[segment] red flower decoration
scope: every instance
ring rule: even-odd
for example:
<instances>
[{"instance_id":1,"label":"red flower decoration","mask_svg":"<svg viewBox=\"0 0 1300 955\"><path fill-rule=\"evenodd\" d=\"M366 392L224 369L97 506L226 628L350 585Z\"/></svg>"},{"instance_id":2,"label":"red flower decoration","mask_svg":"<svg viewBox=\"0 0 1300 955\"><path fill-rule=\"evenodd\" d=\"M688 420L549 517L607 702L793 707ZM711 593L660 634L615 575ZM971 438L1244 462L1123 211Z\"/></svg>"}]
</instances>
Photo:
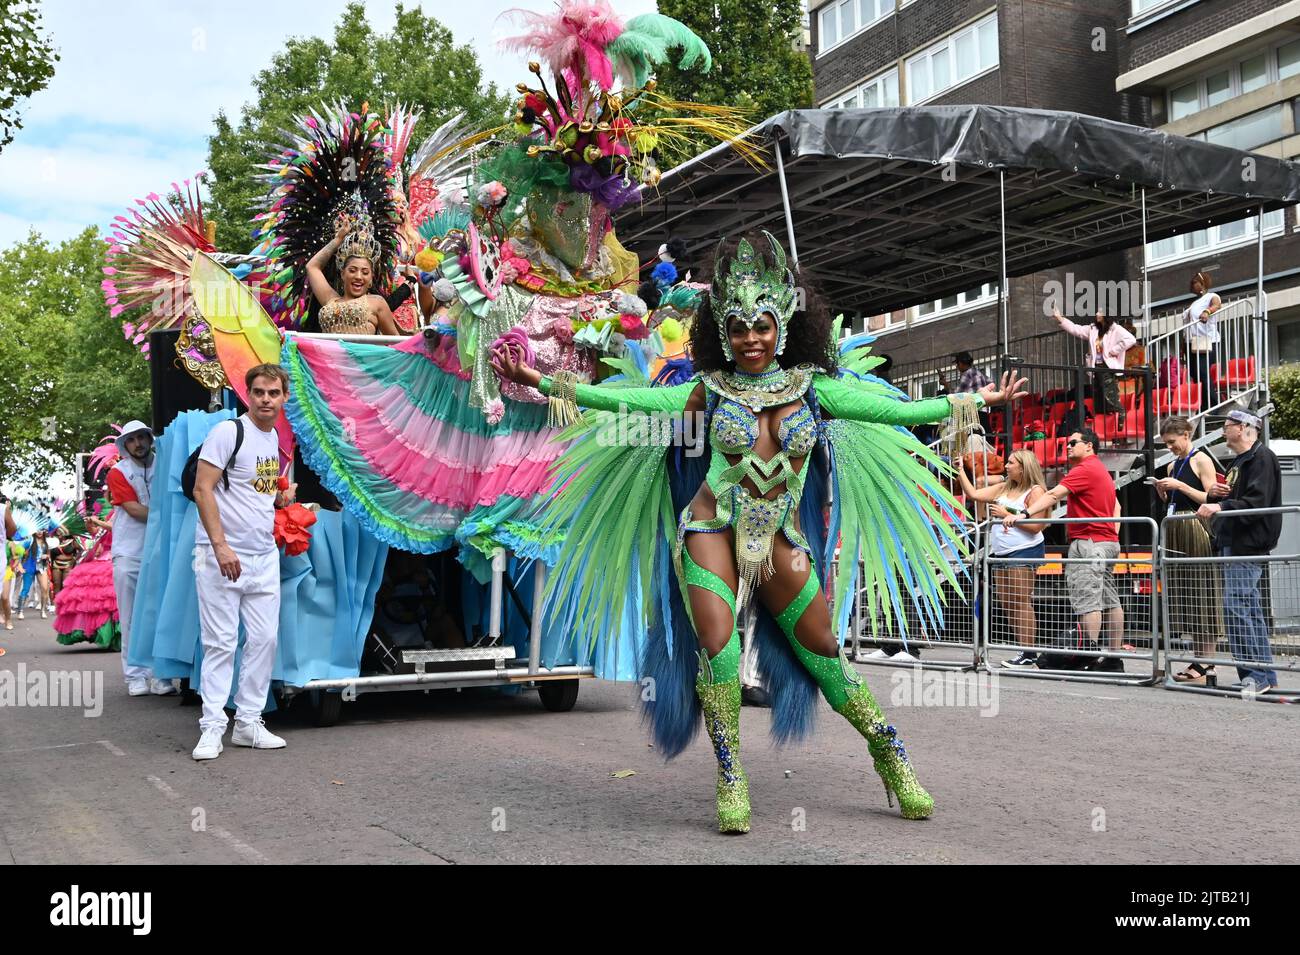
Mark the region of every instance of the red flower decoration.
<instances>
[{"instance_id":1,"label":"red flower decoration","mask_svg":"<svg viewBox=\"0 0 1300 955\"><path fill-rule=\"evenodd\" d=\"M284 508L280 508L275 511L274 536L277 546L284 547L286 555L294 556L304 553L309 547L311 535L308 529L316 522L316 515L298 503L293 503Z\"/></svg>"}]
</instances>

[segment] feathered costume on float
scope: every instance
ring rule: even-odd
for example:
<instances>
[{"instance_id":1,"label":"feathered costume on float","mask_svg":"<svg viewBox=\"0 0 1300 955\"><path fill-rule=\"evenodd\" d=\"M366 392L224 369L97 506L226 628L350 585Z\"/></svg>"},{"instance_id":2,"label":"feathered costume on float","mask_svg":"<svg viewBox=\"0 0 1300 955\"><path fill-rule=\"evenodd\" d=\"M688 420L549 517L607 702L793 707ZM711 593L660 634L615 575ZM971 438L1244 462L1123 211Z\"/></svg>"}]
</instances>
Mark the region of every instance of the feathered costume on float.
<instances>
[{"instance_id":1,"label":"feathered costume on float","mask_svg":"<svg viewBox=\"0 0 1300 955\"><path fill-rule=\"evenodd\" d=\"M360 112L351 112L341 103L300 117L290 138L263 167L267 171L258 178L268 183L267 210L253 218L258 225L253 237L264 242L270 292L263 303L278 326L296 328L303 324L313 299L307 283L306 263L331 240L340 221L345 220L365 228L372 271L379 286L371 291L386 295L393 275L403 217L396 198L394 145L404 150L406 141L363 105ZM332 284L338 283L339 264L335 263L325 271ZM399 128L405 129L405 113L398 113Z\"/></svg>"},{"instance_id":2,"label":"feathered costume on float","mask_svg":"<svg viewBox=\"0 0 1300 955\"><path fill-rule=\"evenodd\" d=\"M941 581L953 581L949 557L963 552L959 506L926 464L942 470L942 462L903 427L955 417L955 428L968 427L980 399L962 396L911 402L867 371L877 363L866 347L852 350L834 378L810 364L786 369L776 363L760 376L724 371L702 374L674 387L591 386L564 374L543 378L538 388L569 417L590 408L564 436L573 442L555 467L555 490L540 512L540 527L564 531L565 539L547 588L549 613L579 640L603 640L638 597L648 635L640 673L656 689L644 706L658 747L670 759L685 748L703 722L717 755L719 820L722 831L748 831L748 786L739 761L739 637L734 629L725 650L711 659L699 649L689 611L688 586L700 587L721 596L733 613L772 572L771 551L777 533L810 557L813 569L791 606L775 616L756 602L759 670L773 701L772 734L778 742L799 738L811 729L817 690L867 738L877 770L909 819L929 816L933 802L917 782L901 743L852 667L843 658L814 655L794 638L795 625L814 598L841 541L832 617L843 634L857 585L865 589L872 620L905 624L904 605L910 602L923 622L942 626ZM780 245L769 234L770 264L745 240L732 261L717 264L709 301L728 361L732 361L727 323L737 318L751 325L763 315L777 319L777 355L782 354L796 288ZM740 594L693 561L683 545L687 533L733 532ZM684 454L666 420L690 425L683 413L697 388L704 396L703 455ZM781 451L766 461L754 452L760 411L799 402L802 406L780 424ZM715 494L716 518L696 520L689 503L703 482ZM777 497L751 495L746 479L764 494L782 487ZM833 502L828 528L823 517L829 486Z\"/></svg>"},{"instance_id":3,"label":"feathered costume on float","mask_svg":"<svg viewBox=\"0 0 1300 955\"><path fill-rule=\"evenodd\" d=\"M731 140L746 128L735 111L668 102L654 94L648 66L682 49L681 63L708 66L707 49L685 26L654 14L621 23L607 3L567 2L552 16L529 15L529 33L508 43L541 52L555 72L548 86L540 64L529 64L538 86L523 85L514 123L466 135L454 116L417 150L411 161L409 219L425 245L413 259L425 280L450 306L433 324L430 339L417 336L396 347L289 337L280 360L292 378L286 409L309 465L327 487L377 538L402 549L428 554L458 545L460 559L481 582L489 579L491 554L500 546L526 557L554 558L560 533L539 534L530 503L549 485L551 466L563 448L543 397L532 389L498 382L490 367L492 344L510 335L528 347L542 371L570 371L583 381L598 377L602 355L627 361L644 374L664 347L652 309L638 295L638 262L615 238L610 211L637 197L637 184L658 177L651 152L661 138L703 133ZM329 237L323 211L291 219L292 211L310 200L305 183L281 157L265 227L281 262L295 262ZM305 293L294 272L278 274L286 302ZM637 103L652 103L668 115L638 122ZM640 85L610 92L618 75ZM314 227L310 239L291 239Z\"/></svg>"},{"instance_id":4,"label":"feathered costume on float","mask_svg":"<svg viewBox=\"0 0 1300 955\"><path fill-rule=\"evenodd\" d=\"M58 643L65 645L88 642L106 650L121 651L121 630L113 580L112 555L112 533L111 529L97 531L77 565L69 572L57 597L53 624ZM117 434L110 434L103 439L88 461L88 469L98 478L116 463L118 456L114 442ZM106 499L101 499L88 510L90 514L105 522L110 521L113 510ZM85 532L86 526L83 519L78 525ZM65 532L72 529L70 523L64 525Z\"/></svg>"}]
</instances>

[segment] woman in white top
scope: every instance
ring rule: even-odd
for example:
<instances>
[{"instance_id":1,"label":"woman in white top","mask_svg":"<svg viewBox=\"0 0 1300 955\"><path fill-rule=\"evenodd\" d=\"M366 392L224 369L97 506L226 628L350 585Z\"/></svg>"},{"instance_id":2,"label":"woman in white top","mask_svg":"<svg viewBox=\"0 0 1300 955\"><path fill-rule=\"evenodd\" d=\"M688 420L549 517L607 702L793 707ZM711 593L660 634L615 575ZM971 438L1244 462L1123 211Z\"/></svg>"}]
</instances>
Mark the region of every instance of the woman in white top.
<instances>
[{"instance_id":1,"label":"woman in white top","mask_svg":"<svg viewBox=\"0 0 1300 955\"><path fill-rule=\"evenodd\" d=\"M1201 384L1201 409L1206 410L1216 403L1210 393L1212 386L1209 370L1216 360L1217 345L1221 341L1215 315L1222 305L1220 296L1210 290L1210 278L1205 272L1197 272L1191 280L1190 291L1197 297L1182 314L1189 353L1189 365L1191 378Z\"/></svg>"},{"instance_id":2,"label":"woman in white top","mask_svg":"<svg viewBox=\"0 0 1300 955\"><path fill-rule=\"evenodd\" d=\"M1005 479L986 488L975 488L963 467L957 469L966 496L976 502L989 504L990 515L997 520L990 522L988 546L992 557L1026 560L1030 563L1000 562L994 565L993 575L997 597L1024 650L1016 657L1002 665L1017 668L1034 668L1038 657L1033 651L1036 641L1037 624L1033 603L1033 595L1037 564L1031 561L1045 557L1043 523L1019 523L1008 529L1000 520L1011 513L1023 513L1046 493L1043 471L1032 451L1023 448L1013 452L1007 461Z\"/></svg>"},{"instance_id":3,"label":"woman in white top","mask_svg":"<svg viewBox=\"0 0 1300 955\"><path fill-rule=\"evenodd\" d=\"M1118 375L1101 370L1124 371L1127 351L1136 343L1136 337L1121 324L1100 310L1088 325L1077 324L1066 319L1057 308L1053 306L1052 316L1061 330L1074 337L1087 340L1088 344L1085 366L1094 368L1093 395L1094 407L1097 414L1113 412L1118 413L1118 426L1123 429L1125 422L1125 412L1119 396Z\"/></svg>"}]
</instances>

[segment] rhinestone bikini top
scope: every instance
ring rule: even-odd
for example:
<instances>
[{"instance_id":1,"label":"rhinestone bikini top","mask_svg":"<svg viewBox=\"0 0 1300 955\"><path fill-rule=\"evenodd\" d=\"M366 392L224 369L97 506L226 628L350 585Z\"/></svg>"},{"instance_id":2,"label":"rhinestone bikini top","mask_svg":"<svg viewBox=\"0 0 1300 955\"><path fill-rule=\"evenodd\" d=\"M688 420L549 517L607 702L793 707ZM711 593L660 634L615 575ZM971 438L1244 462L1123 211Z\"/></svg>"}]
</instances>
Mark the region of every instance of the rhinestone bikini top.
<instances>
[{"instance_id":1,"label":"rhinestone bikini top","mask_svg":"<svg viewBox=\"0 0 1300 955\"><path fill-rule=\"evenodd\" d=\"M340 297L332 300L320 308L319 321L322 332L333 334L371 334L377 328L371 319L368 297L349 299Z\"/></svg>"}]
</instances>

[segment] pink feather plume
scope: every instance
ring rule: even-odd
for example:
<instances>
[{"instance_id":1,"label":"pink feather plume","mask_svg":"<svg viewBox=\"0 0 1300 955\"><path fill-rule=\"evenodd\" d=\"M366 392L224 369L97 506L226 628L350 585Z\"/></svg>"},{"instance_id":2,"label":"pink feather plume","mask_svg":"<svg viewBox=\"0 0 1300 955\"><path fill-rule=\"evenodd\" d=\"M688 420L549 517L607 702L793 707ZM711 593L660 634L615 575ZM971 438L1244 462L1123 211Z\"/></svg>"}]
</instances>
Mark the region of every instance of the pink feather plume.
<instances>
[{"instance_id":1,"label":"pink feather plume","mask_svg":"<svg viewBox=\"0 0 1300 955\"><path fill-rule=\"evenodd\" d=\"M555 74L560 74L566 67L609 91L613 85L613 66L604 51L606 46L623 33L624 25L607 0L561 0L555 13L544 14L518 9L507 11L506 15L520 22L526 32L502 40L500 45L508 49L535 53L545 60Z\"/></svg>"}]
</instances>

